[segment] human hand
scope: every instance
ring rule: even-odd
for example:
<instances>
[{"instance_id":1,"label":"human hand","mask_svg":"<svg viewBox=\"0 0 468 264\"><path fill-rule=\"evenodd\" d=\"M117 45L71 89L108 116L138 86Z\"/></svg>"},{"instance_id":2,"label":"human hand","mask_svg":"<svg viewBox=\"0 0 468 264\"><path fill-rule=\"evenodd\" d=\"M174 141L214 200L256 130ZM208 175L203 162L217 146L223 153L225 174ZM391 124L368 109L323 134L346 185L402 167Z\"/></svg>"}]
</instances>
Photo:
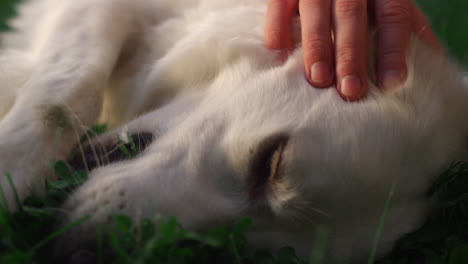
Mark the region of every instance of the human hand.
<instances>
[{"instance_id":1,"label":"human hand","mask_svg":"<svg viewBox=\"0 0 468 264\"><path fill-rule=\"evenodd\" d=\"M314 87L321 88L330 86L336 78L337 90L343 99L351 101L358 100L366 94L367 88L367 68L368 10L374 15L377 32L377 78L378 86L382 89L388 89L400 84L406 79L407 71L405 57L405 52L409 42L411 33L415 34L429 45L437 49L441 48L425 17L411 0L269 0L266 18L265 35L265 41L268 48L273 49L291 50L291 21L298 8L300 13L302 41L304 52L304 61L307 79Z\"/></svg>"}]
</instances>

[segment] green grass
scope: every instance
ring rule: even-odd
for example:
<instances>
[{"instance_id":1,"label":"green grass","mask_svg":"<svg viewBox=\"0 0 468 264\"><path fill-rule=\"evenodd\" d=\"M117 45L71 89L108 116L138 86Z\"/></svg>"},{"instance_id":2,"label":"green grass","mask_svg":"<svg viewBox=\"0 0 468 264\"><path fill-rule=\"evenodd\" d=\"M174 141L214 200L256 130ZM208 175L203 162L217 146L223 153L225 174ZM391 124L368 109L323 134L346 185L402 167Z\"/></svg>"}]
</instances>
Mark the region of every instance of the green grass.
<instances>
[{"instance_id":1,"label":"green grass","mask_svg":"<svg viewBox=\"0 0 468 264\"><path fill-rule=\"evenodd\" d=\"M18 0L0 0L0 31L3 31L9 29L7 22L7 19L13 16L14 16L15 12L15 7L14 9L15 4L19 2Z\"/></svg>"},{"instance_id":2,"label":"green grass","mask_svg":"<svg viewBox=\"0 0 468 264\"><path fill-rule=\"evenodd\" d=\"M415 0L426 14L432 25L434 32L438 35L439 39L452 56L460 61L462 65L468 68L468 16L466 15L468 12L468 1L464 0Z\"/></svg>"},{"instance_id":3,"label":"green grass","mask_svg":"<svg viewBox=\"0 0 468 264\"><path fill-rule=\"evenodd\" d=\"M249 253L244 233L251 224L249 219L241 219L230 228L214 228L199 234L184 230L174 218L163 218L145 219L134 224L128 216L116 215L113 225L100 228L96 240L97 250L94 257L101 263L109 263L109 257L102 248L103 236L110 237L110 247L115 256L114 263L284 263L323 263L323 253L326 248L327 230L319 230L313 250L315 254L311 260L299 260L291 248L286 247L276 252L263 252ZM369 263L394 264L433 263L468 264L468 162L453 162L428 191L428 195L439 195L443 203L428 219L424 226L401 239L390 254L383 259L374 262L373 251L369 252ZM88 219L84 218L66 227L56 227L56 216L61 203L66 199L71 191L88 179L84 171L74 171L65 161L58 161L51 164L52 177L47 178L47 194L45 198L29 197L25 200L20 210L11 214L6 207L0 205L0 263L51 263L53 239L62 233ZM468 9L468 0L419 0L418 2L430 19L435 31L450 53L464 65L468 67L468 16L465 15ZM13 6L16 0L0 0L0 30L7 30L6 18L13 16L14 12ZM385 227L385 211L391 203L391 194L388 204L383 206L381 223L376 231L376 240L375 247L378 247L378 235ZM0 201L4 202L2 189L0 187ZM122 150L131 154L132 148ZM12 186L2 186L2 188L12 188Z\"/></svg>"}]
</instances>

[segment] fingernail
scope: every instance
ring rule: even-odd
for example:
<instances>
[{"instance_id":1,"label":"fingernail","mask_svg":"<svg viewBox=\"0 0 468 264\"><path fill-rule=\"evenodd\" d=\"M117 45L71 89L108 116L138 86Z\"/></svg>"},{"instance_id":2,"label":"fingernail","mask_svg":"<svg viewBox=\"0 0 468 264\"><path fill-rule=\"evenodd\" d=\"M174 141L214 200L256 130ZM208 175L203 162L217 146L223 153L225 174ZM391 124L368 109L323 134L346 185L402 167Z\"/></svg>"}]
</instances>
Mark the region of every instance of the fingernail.
<instances>
[{"instance_id":1,"label":"fingernail","mask_svg":"<svg viewBox=\"0 0 468 264\"><path fill-rule=\"evenodd\" d=\"M351 96L360 94L362 88L360 80L357 76L351 75L352 76L347 76L342 79L341 84L341 93L345 96Z\"/></svg>"},{"instance_id":2,"label":"fingernail","mask_svg":"<svg viewBox=\"0 0 468 264\"><path fill-rule=\"evenodd\" d=\"M312 65L311 70L311 80L318 83L326 82L330 80L331 76L330 68L327 62L317 62Z\"/></svg>"},{"instance_id":3,"label":"fingernail","mask_svg":"<svg viewBox=\"0 0 468 264\"><path fill-rule=\"evenodd\" d=\"M397 86L401 84L402 82L402 74L398 71L394 70L390 70L384 73L382 84L384 89L392 88Z\"/></svg>"}]
</instances>

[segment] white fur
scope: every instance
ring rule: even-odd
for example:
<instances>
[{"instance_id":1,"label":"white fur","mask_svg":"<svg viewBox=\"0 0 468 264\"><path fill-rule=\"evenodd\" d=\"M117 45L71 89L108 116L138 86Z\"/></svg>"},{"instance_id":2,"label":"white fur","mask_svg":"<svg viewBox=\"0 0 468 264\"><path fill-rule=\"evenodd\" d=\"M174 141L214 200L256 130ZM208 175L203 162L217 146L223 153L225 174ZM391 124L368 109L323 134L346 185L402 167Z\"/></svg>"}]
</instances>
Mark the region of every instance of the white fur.
<instances>
[{"instance_id":1,"label":"white fur","mask_svg":"<svg viewBox=\"0 0 468 264\"><path fill-rule=\"evenodd\" d=\"M264 47L262 34L266 0L168 0L160 1L126 0L77 1L33 0L22 6L19 18L12 22L17 31L3 36L4 46L0 54L0 171L11 173L21 198L33 191L43 192L42 185L50 160L64 159L87 128L98 120L116 128L94 142L115 142L123 126L131 133L142 131L154 133L155 141L135 159L106 165L90 172L90 180L73 193L64 207L69 222L91 213L92 218L68 236L78 244L87 239L93 227L113 212L150 217L156 214L176 216L186 228L198 230L215 224L228 225L240 217L251 216L255 225L247 234L252 245L258 248L276 248L287 245L294 246L302 257L310 256L316 227L329 229L329 259L364 260L369 253L380 216L392 185L397 184L379 246L378 255L387 253L397 238L421 225L431 201L424 194L432 181L451 161L460 157L468 130L467 91L462 72L458 67L414 39L408 53L409 78L402 87L383 93L370 83L370 92L363 101L350 103L342 100L334 89L313 89L304 78L301 48L297 48L285 62L281 60L279 54ZM265 182L266 187L259 196L249 197L248 182L251 175L249 165L261 142L270 136L278 133L290 135L283 155L280 175ZM1 182L11 209L15 208L13 195L3 177Z\"/></svg>"}]
</instances>

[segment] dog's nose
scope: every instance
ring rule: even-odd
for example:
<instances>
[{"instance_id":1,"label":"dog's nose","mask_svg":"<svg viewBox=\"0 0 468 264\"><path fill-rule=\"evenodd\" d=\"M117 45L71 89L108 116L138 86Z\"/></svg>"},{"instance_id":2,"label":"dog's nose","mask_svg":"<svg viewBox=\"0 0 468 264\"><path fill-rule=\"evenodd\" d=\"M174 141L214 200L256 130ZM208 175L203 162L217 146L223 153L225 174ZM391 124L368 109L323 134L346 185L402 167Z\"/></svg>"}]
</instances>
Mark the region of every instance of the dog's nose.
<instances>
[{"instance_id":1,"label":"dog's nose","mask_svg":"<svg viewBox=\"0 0 468 264\"><path fill-rule=\"evenodd\" d=\"M248 181L249 197L254 198L261 196L265 191L269 182L271 182L280 176L280 170L283 157L283 152L289 140L290 136L285 133L277 133L269 136L260 142L250 161L249 170Z\"/></svg>"},{"instance_id":2,"label":"dog's nose","mask_svg":"<svg viewBox=\"0 0 468 264\"><path fill-rule=\"evenodd\" d=\"M88 144L84 148L73 155L68 161L71 166L76 170L91 170L97 167L115 162L133 158L142 152L147 146L151 144L154 138L152 133L146 132L139 132L141 133L132 134L125 143L118 139L116 143L107 146Z\"/></svg>"}]
</instances>

